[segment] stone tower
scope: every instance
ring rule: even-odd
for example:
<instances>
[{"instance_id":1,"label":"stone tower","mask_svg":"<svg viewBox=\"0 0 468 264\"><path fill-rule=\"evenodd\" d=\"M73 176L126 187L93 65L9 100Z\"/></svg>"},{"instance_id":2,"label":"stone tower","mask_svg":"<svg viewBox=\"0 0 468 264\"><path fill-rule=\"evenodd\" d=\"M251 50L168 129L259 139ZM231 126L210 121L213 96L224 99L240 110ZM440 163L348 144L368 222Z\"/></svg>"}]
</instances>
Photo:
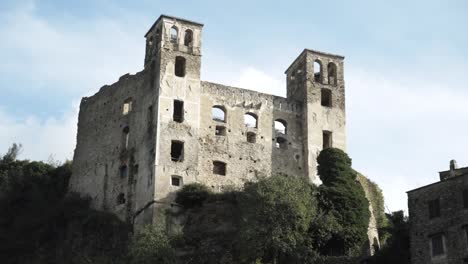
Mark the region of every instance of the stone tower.
<instances>
[{"instance_id":1,"label":"stone tower","mask_svg":"<svg viewBox=\"0 0 468 264\"><path fill-rule=\"evenodd\" d=\"M156 95L155 109L158 114L155 125L155 132L154 170L156 176L154 182L155 201L173 200L173 181L180 181L179 186L185 181L189 182L196 181L198 157L198 150L197 137L199 126L200 93L201 43L202 24L182 19L162 15L154 24L146 35L146 43L145 69L149 68L150 72L154 75L153 84ZM171 181L164 177L158 177L158 175L171 175ZM156 214L163 210L156 210Z\"/></svg>"},{"instance_id":2,"label":"stone tower","mask_svg":"<svg viewBox=\"0 0 468 264\"><path fill-rule=\"evenodd\" d=\"M302 116L303 128L303 143L305 147L304 151L307 158L305 162L309 179L313 182L317 182L316 169L317 164L316 159L320 151L325 148L332 147L339 148L346 151L346 131L345 127L346 123L345 112L345 92L343 72L343 63L344 57L327 53L305 49L285 72L287 76L287 98L301 101L304 107Z\"/></svg>"}]
</instances>

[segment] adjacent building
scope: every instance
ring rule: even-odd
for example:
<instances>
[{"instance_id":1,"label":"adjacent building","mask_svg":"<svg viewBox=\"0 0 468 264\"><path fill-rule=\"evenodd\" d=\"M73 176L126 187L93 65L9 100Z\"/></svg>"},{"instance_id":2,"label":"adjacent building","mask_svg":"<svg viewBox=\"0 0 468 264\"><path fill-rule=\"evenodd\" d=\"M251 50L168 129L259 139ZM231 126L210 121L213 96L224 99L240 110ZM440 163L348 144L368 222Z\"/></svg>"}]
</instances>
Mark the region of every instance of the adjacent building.
<instances>
[{"instance_id":1,"label":"adjacent building","mask_svg":"<svg viewBox=\"0 0 468 264\"><path fill-rule=\"evenodd\" d=\"M453 159L450 163L450 170L440 172L440 181L435 183L418 188L407 192L408 196L408 203L410 227L410 239L411 263L415 264L442 263L450 264L455 263L459 264L464 263L468 263L468 167L462 168L458 168L455 161Z\"/></svg>"}]
</instances>

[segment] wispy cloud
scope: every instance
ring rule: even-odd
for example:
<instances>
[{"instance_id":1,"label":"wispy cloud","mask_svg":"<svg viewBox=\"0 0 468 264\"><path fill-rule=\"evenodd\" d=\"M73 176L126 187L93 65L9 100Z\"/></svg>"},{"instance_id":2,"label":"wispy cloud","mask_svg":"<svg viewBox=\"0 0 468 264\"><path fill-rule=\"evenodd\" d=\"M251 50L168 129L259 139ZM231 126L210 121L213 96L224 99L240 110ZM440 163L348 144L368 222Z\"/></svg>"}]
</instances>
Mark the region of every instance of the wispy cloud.
<instances>
[{"instance_id":1,"label":"wispy cloud","mask_svg":"<svg viewBox=\"0 0 468 264\"><path fill-rule=\"evenodd\" d=\"M127 22L103 18L97 20L76 22L80 26L68 23L52 22L42 18L35 11L34 1L29 3L20 5L13 9L0 13L0 30L2 37L0 44L0 53L2 60L0 67L0 73L15 76L22 75L22 78L26 78L37 85L26 87L30 90L39 89L48 89L43 92L51 92L55 89L67 89L82 93L87 93L106 83L111 83L118 79L119 74L138 71L142 68L143 61L144 43L141 32L135 32Z\"/></svg>"},{"instance_id":2,"label":"wispy cloud","mask_svg":"<svg viewBox=\"0 0 468 264\"><path fill-rule=\"evenodd\" d=\"M12 143L21 143L23 146L23 151L20 158L36 160L42 160L46 161L51 156L58 160L72 159L76 141L76 137L78 114L78 105L76 104L69 107L68 111L58 118L49 118L46 120L42 120L33 115L25 119L17 120L2 109L0 109L0 137L0 153L4 153Z\"/></svg>"}]
</instances>

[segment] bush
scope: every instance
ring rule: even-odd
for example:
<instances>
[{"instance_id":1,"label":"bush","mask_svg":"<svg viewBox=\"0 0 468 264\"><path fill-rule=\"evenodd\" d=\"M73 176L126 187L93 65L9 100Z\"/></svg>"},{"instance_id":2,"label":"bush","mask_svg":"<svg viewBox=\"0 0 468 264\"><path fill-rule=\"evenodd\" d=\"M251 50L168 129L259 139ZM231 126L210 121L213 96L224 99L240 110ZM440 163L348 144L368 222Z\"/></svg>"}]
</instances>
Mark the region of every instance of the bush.
<instances>
[{"instance_id":1,"label":"bush","mask_svg":"<svg viewBox=\"0 0 468 264\"><path fill-rule=\"evenodd\" d=\"M334 217L341 228L333 235L331 239L323 249L322 253L330 255L354 255L359 254L362 246L367 239L367 231L370 217L369 204L364 191L361 185L357 180L357 174L351 167L351 160L346 153L339 149L330 148L322 151L319 155L317 159L319 163L318 170L321 179L323 183L319 188L320 195L319 200L320 207L327 213Z\"/></svg>"},{"instance_id":2,"label":"bush","mask_svg":"<svg viewBox=\"0 0 468 264\"><path fill-rule=\"evenodd\" d=\"M243 259L247 261L252 261L259 259L266 262L279 260L281 263L295 257L296 252L307 240L307 232L311 222L316 212L316 201L315 197L316 187L308 183L305 179L297 177L288 177L279 175L259 180L258 182L246 184L244 192L240 194L239 206L241 219L238 244L241 248L240 253L244 255Z\"/></svg>"},{"instance_id":3,"label":"bush","mask_svg":"<svg viewBox=\"0 0 468 264\"><path fill-rule=\"evenodd\" d=\"M391 214L387 214L389 225L386 229L386 232L390 234L386 244L370 259L369 263L374 264L389 264L393 263L410 264L410 253L409 249L410 245L409 230L409 223L407 217L405 217L403 211L398 211Z\"/></svg>"},{"instance_id":4,"label":"bush","mask_svg":"<svg viewBox=\"0 0 468 264\"><path fill-rule=\"evenodd\" d=\"M161 264L172 264L176 262L176 258L175 251L171 244L171 240L169 236L165 230L163 226L146 226L134 239L131 244L129 250L129 263L136 264L152 264L156 263Z\"/></svg>"},{"instance_id":5,"label":"bush","mask_svg":"<svg viewBox=\"0 0 468 264\"><path fill-rule=\"evenodd\" d=\"M211 192L205 185L197 183L191 183L193 184L188 184L184 186L181 190L177 192L175 201L186 209L194 207L198 207L202 205L204 201L208 198Z\"/></svg>"}]
</instances>

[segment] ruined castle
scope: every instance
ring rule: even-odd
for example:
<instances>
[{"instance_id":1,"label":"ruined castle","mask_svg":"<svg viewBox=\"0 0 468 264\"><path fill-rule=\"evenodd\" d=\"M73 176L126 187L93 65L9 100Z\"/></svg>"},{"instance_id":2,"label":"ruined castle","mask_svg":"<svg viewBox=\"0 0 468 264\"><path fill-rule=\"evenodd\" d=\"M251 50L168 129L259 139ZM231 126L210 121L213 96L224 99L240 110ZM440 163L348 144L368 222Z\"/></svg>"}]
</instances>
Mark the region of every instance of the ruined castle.
<instances>
[{"instance_id":1,"label":"ruined castle","mask_svg":"<svg viewBox=\"0 0 468 264\"><path fill-rule=\"evenodd\" d=\"M277 173L307 177L312 182L316 181L316 157L323 148L334 147L346 150L345 109L345 89L343 74L343 56L305 49L286 70L287 98L200 80L203 24L183 19L161 15L146 34L146 52L143 70L134 75L124 74L115 84L103 86L94 96L82 98L80 108L77 141L74 157L71 190L90 196L94 208L113 212L122 219L139 226L156 222L162 217L160 208L168 208L173 202L175 192L185 184L196 182L204 183L215 191L221 191L229 186L242 186L245 181Z\"/></svg>"}]
</instances>

